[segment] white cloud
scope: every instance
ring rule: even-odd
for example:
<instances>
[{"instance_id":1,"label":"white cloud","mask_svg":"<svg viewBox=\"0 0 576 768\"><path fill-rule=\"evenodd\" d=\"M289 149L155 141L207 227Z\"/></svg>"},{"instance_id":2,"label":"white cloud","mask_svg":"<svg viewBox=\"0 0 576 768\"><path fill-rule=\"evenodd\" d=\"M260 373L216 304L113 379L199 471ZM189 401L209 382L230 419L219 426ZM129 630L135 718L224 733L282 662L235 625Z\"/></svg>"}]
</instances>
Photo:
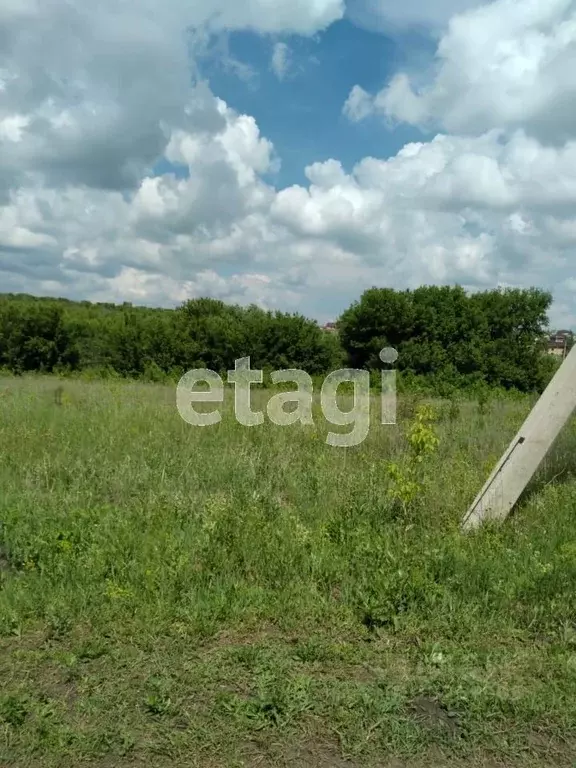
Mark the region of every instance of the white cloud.
<instances>
[{"instance_id":1,"label":"white cloud","mask_svg":"<svg viewBox=\"0 0 576 768\"><path fill-rule=\"evenodd\" d=\"M343 113L353 122L359 122L372 114L374 110L373 103L373 99L368 92L358 85L354 85L343 107Z\"/></svg>"},{"instance_id":2,"label":"white cloud","mask_svg":"<svg viewBox=\"0 0 576 768\"><path fill-rule=\"evenodd\" d=\"M217 32L238 29L252 29L259 32L312 34L344 15L343 0L197 0L192 3L174 0L159 4L153 0L128 0L120 4L111 0L89 3L78 0L55 0L51 2L13 1L3 2L0 12L0 68L2 87L0 106L0 195L10 186L20 186L40 174L47 184L86 184L94 188L121 189L134 187L163 152L172 128L188 129L190 123L185 112L191 77L190 45L202 38L201 28Z\"/></svg>"},{"instance_id":3,"label":"white cloud","mask_svg":"<svg viewBox=\"0 0 576 768\"><path fill-rule=\"evenodd\" d=\"M290 59L291 53L287 43L279 42L274 45L271 60L271 69L279 80L283 80L285 77L290 67Z\"/></svg>"},{"instance_id":4,"label":"white cloud","mask_svg":"<svg viewBox=\"0 0 576 768\"><path fill-rule=\"evenodd\" d=\"M178 179L171 175L144 178L132 197L112 191L75 188L59 191L40 187L21 190L0 211L0 269L12 291L23 289L170 305L189 297L208 294L229 300L315 313L319 295L333 295L346 304L369 285L415 286L422 283L457 281L471 288L486 288L501 284L548 285L571 274L571 254L576 238L576 141L560 149L546 148L520 131L506 141L498 131L476 138L439 136L431 142L408 145L389 161L366 157L348 174L336 159L306 167L309 185L276 190L261 178L274 161L273 146L261 136L253 119L230 110L221 100L213 98L211 107L225 123L218 131L174 132L168 146L169 157L189 165L190 178Z\"/></svg>"},{"instance_id":5,"label":"white cloud","mask_svg":"<svg viewBox=\"0 0 576 768\"><path fill-rule=\"evenodd\" d=\"M258 274L235 274L225 279L212 270L202 270L195 275L194 279L181 282L162 274L145 272L132 267L124 267L118 275L100 286L102 299L111 296L118 302L126 301L154 303L159 305L180 303L191 298L198 298L206 295L234 303L253 304L266 308L271 279L267 276ZM98 296L98 278L95 279L93 289ZM281 297L272 293L272 298L276 300Z\"/></svg>"},{"instance_id":6,"label":"white cloud","mask_svg":"<svg viewBox=\"0 0 576 768\"><path fill-rule=\"evenodd\" d=\"M376 97L362 96L362 117L374 112L396 120L426 127L440 126L447 131L478 135L494 127L521 128L544 141L561 142L573 137L576 109L576 9L576 0L499 0L454 17L438 46L436 73L431 83L416 89L406 74L398 73Z\"/></svg>"}]
</instances>

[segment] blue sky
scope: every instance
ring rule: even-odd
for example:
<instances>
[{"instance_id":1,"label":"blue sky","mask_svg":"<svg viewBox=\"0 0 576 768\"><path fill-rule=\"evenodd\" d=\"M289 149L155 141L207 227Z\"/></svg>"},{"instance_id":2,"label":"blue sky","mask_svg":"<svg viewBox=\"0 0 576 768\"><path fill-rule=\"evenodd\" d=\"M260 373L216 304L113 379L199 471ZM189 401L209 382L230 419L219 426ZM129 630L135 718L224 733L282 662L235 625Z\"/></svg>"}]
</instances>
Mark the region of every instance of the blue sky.
<instances>
[{"instance_id":1,"label":"blue sky","mask_svg":"<svg viewBox=\"0 0 576 768\"><path fill-rule=\"evenodd\" d=\"M200 66L202 75L208 79L212 90L238 111L255 117L263 134L272 140L282 163L280 172L273 177L279 187L305 183L304 168L311 163L337 158L348 172L365 156L388 157L395 155L407 142L423 140L427 134L418 128L388 125L377 118L353 125L342 114L342 106L354 85L359 84L367 91L377 91L396 71L415 59L431 58L436 47L430 35L412 33L394 37L360 28L344 18L310 39L293 36L281 37L292 53L291 68L281 82L269 67L275 40L250 32L235 32L228 35L224 45L231 57L252 70L254 76L244 80L221 54L222 40L214 46L215 53L203 59Z\"/></svg>"}]
</instances>

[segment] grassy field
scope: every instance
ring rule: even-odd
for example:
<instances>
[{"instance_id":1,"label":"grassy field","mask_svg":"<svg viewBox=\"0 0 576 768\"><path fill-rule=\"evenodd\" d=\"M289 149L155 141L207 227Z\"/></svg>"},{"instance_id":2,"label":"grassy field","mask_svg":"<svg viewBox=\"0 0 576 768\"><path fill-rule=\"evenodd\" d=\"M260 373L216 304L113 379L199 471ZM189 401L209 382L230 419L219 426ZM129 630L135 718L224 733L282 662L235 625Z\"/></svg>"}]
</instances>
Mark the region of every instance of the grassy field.
<instances>
[{"instance_id":1,"label":"grassy field","mask_svg":"<svg viewBox=\"0 0 576 768\"><path fill-rule=\"evenodd\" d=\"M576 755L576 426L571 423L514 517L501 527L463 538L457 529L460 519L532 405L528 400L436 405L436 421L415 433L416 402L402 400L398 427L378 426L377 413L367 441L352 450L333 448L323 442L329 427L318 412L316 426L245 428L235 423L230 409L220 425L203 430L186 425L176 412L174 387L5 378L0 385L0 766L45 768L155 766L343 768L421 766L575 766Z\"/></svg>"}]
</instances>

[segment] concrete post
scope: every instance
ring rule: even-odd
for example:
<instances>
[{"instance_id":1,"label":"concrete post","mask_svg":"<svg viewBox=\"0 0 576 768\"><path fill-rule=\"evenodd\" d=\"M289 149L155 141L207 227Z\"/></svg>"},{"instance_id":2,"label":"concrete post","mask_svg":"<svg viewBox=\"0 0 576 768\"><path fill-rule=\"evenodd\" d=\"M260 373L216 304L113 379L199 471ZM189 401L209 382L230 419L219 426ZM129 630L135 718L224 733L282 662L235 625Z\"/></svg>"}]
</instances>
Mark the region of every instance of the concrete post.
<instances>
[{"instance_id":1,"label":"concrete post","mask_svg":"<svg viewBox=\"0 0 576 768\"><path fill-rule=\"evenodd\" d=\"M574 346L560 367L506 451L462 521L462 530L468 531L478 527L487 520L502 520L507 517L570 417L576 405L576 346Z\"/></svg>"}]
</instances>

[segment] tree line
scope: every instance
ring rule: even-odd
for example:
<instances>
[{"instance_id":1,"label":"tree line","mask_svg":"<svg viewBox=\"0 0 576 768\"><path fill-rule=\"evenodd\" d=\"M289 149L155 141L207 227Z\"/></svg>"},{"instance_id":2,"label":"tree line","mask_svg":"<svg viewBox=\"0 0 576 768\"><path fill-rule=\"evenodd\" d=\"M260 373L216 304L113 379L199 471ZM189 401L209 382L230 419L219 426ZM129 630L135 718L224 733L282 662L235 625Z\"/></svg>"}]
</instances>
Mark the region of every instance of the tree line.
<instances>
[{"instance_id":1,"label":"tree line","mask_svg":"<svg viewBox=\"0 0 576 768\"><path fill-rule=\"evenodd\" d=\"M337 322L338 334L326 333L318 323L299 314L266 311L254 306L242 307L207 298L189 300L175 310L36 297L23 294L0 294L0 368L19 374L34 372L130 377L151 380L175 379L191 368L205 367L223 373L234 368L236 358L251 357L251 367L266 371L291 368L303 369L313 376L322 376L343 365L374 371L375 382L383 365L378 355L384 347L394 347L399 353L397 365L403 387L427 387L436 390L485 386L540 392L551 376L553 361L545 354L547 314L553 297L540 289L493 290L470 295L460 287L425 287L414 290L369 289L341 315Z\"/></svg>"},{"instance_id":2,"label":"tree line","mask_svg":"<svg viewBox=\"0 0 576 768\"><path fill-rule=\"evenodd\" d=\"M265 311L255 306L245 308L206 298L190 300L177 309L163 309L104 303L77 302L64 299L38 298L27 295L0 294L0 366L17 374L35 371L50 373L88 371L104 376L114 375L149 379L176 378L192 368L207 368L223 373L233 368L236 358L251 357L251 367L267 371L285 368L299 368L320 376L343 362L342 350L337 338L324 333L317 323L300 315Z\"/></svg>"}]
</instances>

